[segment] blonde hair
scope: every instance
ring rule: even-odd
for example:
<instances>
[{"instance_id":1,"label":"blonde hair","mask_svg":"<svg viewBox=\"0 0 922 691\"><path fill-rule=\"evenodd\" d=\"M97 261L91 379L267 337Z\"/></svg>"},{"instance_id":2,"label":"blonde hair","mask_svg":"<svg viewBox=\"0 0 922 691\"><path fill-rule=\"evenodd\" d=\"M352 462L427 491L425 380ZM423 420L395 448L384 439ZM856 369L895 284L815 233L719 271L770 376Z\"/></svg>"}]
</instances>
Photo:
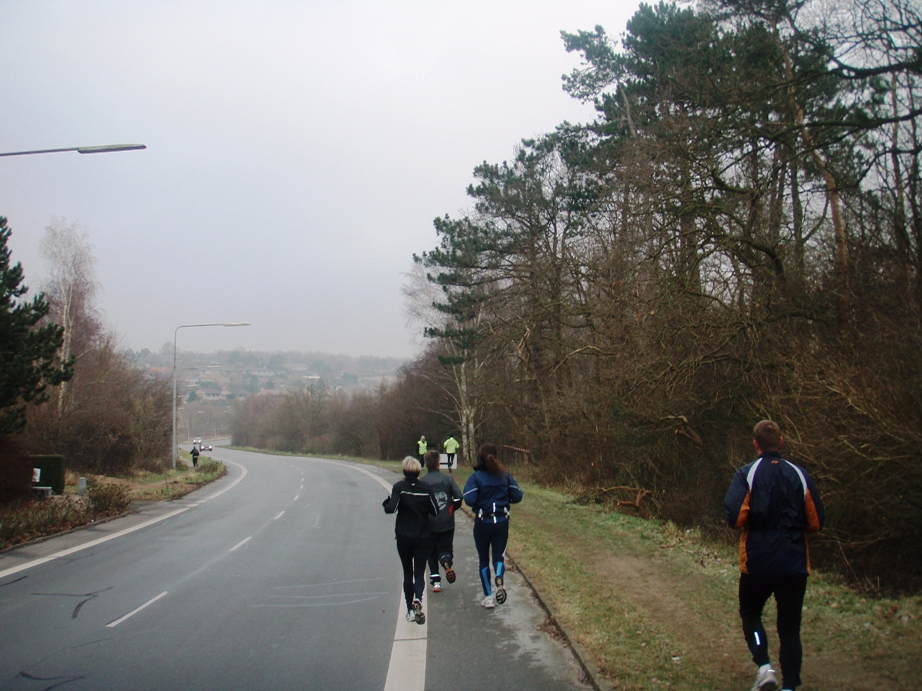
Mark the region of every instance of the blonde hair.
<instances>
[{"instance_id":1,"label":"blonde hair","mask_svg":"<svg viewBox=\"0 0 922 691\"><path fill-rule=\"evenodd\" d=\"M406 456L403 460L402 466L404 473L415 474L419 474L421 470L421 465L417 459L411 456Z\"/></svg>"}]
</instances>

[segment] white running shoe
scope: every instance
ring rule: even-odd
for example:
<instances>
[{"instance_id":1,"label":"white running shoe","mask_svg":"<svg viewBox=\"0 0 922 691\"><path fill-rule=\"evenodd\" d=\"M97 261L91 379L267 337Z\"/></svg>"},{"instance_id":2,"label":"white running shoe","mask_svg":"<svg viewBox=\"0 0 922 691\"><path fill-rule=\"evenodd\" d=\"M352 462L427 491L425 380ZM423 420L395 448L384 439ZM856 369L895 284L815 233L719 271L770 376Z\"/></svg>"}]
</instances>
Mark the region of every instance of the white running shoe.
<instances>
[{"instance_id":1,"label":"white running shoe","mask_svg":"<svg viewBox=\"0 0 922 691\"><path fill-rule=\"evenodd\" d=\"M441 590L441 583L438 581L432 583L431 588L432 592L440 592Z\"/></svg>"},{"instance_id":2,"label":"white running shoe","mask_svg":"<svg viewBox=\"0 0 922 691\"><path fill-rule=\"evenodd\" d=\"M406 620L411 623L415 623L416 621L416 614L414 610L409 610L406 616Z\"/></svg>"},{"instance_id":3,"label":"white running shoe","mask_svg":"<svg viewBox=\"0 0 922 691\"><path fill-rule=\"evenodd\" d=\"M757 673L755 682L750 691L775 691L779 688L775 670L772 669L770 665L762 665Z\"/></svg>"},{"instance_id":4,"label":"white running shoe","mask_svg":"<svg viewBox=\"0 0 922 691\"><path fill-rule=\"evenodd\" d=\"M482 603L483 607L489 609L493 609L495 606L495 604L492 596L489 595L484 598Z\"/></svg>"}]
</instances>

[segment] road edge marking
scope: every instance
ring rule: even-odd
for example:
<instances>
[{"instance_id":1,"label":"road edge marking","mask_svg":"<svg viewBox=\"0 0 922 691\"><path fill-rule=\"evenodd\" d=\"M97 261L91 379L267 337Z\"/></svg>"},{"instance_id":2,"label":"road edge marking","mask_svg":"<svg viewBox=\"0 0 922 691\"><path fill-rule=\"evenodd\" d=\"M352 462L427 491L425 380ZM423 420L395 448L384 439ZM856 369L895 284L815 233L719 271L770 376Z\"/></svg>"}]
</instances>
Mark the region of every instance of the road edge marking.
<instances>
[{"instance_id":1,"label":"road edge marking","mask_svg":"<svg viewBox=\"0 0 922 691\"><path fill-rule=\"evenodd\" d=\"M86 543L62 550L53 554L40 558L0 571L0 579L34 567L96 546L117 538L137 531L172 517L189 510L189 507L183 507L112 534L90 541Z\"/></svg>"}]
</instances>

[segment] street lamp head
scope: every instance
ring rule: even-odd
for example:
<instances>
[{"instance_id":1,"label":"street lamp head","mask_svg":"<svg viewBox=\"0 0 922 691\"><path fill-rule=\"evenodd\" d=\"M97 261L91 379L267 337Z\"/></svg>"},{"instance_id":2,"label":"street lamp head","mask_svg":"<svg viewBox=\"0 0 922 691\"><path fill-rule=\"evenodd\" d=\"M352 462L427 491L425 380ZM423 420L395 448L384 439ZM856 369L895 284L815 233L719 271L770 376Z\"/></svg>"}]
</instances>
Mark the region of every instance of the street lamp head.
<instances>
[{"instance_id":1,"label":"street lamp head","mask_svg":"<svg viewBox=\"0 0 922 691\"><path fill-rule=\"evenodd\" d=\"M146 145L140 144L121 144L117 145L107 145L74 147L21 151L0 153L0 157L32 155L37 154L51 153L70 152L75 151L81 154L85 154L115 152L139 150L147 149Z\"/></svg>"},{"instance_id":2,"label":"street lamp head","mask_svg":"<svg viewBox=\"0 0 922 691\"><path fill-rule=\"evenodd\" d=\"M86 154L112 152L143 150L147 148L146 145L140 144L123 144L119 145L108 145L81 147L77 148L77 152L81 154Z\"/></svg>"}]
</instances>

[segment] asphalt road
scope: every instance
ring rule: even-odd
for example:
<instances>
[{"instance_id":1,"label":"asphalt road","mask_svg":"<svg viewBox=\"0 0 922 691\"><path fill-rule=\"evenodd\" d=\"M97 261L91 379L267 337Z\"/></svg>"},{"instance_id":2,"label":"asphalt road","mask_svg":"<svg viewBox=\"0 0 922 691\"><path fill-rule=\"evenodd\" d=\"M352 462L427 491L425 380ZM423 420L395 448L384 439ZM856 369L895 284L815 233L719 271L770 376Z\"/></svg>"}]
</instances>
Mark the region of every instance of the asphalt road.
<instances>
[{"instance_id":1,"label":"asphalt road","mask_svg":"<svg viewBox=\"0 0 922 691\"><path fill-rule=\"evenodd\" d=\"M469 520L460 517L455 539L457 582L425 596L426 626L404 622L400 567L394 543L393 516L385 515L380 505L397 476L381 469L320 459L265 455L218 448L207 454L228 464L228 476L180 500L155 504L133 515L0 554L0 689L128 690L135 689L376 689L410 691L429 689L588 689L567 649L540 629L545 616L523 581L512 571L507 578L508 602L492 611L483 610Z\"/></svg>"}]
</instances>

